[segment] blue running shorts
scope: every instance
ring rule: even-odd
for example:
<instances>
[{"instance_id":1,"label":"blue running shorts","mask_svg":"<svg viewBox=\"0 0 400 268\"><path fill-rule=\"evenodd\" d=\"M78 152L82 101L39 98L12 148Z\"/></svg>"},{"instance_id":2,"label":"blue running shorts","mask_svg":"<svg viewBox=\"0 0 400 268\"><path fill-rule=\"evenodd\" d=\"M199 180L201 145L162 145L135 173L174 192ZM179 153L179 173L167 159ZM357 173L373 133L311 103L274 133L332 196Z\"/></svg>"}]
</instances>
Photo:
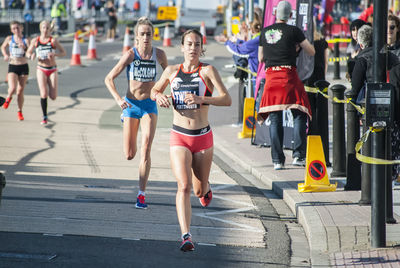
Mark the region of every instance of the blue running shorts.
<instances>
[{"instance_id":1,"label":"blue running shorts","mask_svg":"<svg viewBox=\"0 0 400 268\"><path fill-rule=\"evenodd\" d=\"M158 115L157 105L155 101L151 100L150 98L142 100L136 100L125 97L125 99L128 103L132 105L132 107L124 109L122 113L122 117L136 118L138 119L142 118L145 114L155 113L153 114Z\"/></svg>"}]
</instances>

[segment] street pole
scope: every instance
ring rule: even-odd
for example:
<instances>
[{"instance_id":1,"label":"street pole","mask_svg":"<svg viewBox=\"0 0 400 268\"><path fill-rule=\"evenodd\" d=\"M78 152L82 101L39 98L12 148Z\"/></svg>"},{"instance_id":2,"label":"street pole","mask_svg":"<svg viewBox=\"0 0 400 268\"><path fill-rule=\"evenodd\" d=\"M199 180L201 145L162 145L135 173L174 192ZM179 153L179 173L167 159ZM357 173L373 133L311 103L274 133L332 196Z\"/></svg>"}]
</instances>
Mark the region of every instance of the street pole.
<instances>
[{"instance_id":1,"label":"street pole","mask_svg":"<svg viewBox=\"0 0 400 268\"><path fill-rule=\"evenodd\" d=\"M371 245L373 248L386 247L386 167L383 165L377 165L375 164L371 166ZM373 76L374 82L386 82L386 57L380 52L386 43L387 30L387 0L374 0L373 23ZM379 122L374 122L374 126L376 124L380 125L378 130L372 133L371 148L373 157L382 159L386 158L386 147L385 132L386 124L384 125Z\"/></svg>"},{"instance_id":2,"label":"street pole","mask_svg":"<svg viewBox=\"0 0 400 268\"><path fill-rule=\"evenodd\" d=\"M246 92L246 97L249 98L254 97L253 88L252 74L250 72L248 75L248 84ZM250 28L251 28L251 25L254 19L254 4L253 0L249 0L248 5L249 9L248 7L249 27ZM249 41L252 37L252 34L250 29L249 33Z\"/></svg>"}]
</instances>

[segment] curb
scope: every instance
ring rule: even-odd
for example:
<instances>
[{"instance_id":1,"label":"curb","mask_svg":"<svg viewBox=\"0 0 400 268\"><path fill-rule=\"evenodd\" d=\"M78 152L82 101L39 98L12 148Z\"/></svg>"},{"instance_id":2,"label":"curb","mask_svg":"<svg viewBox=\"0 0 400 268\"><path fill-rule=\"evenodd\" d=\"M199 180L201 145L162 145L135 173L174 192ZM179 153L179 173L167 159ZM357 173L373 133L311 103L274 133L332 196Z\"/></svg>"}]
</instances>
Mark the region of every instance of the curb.
<instances>
[{"instance_id":1,"label":"curb","mask_svg":"<svg viewBox=\"0 0 400 268\"><path fill-rule=\"evenodd\" d=\"M247 159L244 155L238 156L230 151L230 149L224 146L219 141L223 139L213 131L215 140L214 145L217 149L214 153L221 158L229 158L232 162L236 162L238 164L244 169L260 180L273 190L276 194L282 198L296 216L299 222L303 227L309 243L310 249L311 266L323 266L330 267L330 262L329 255L327 251L328 249L327 232L319 215L312 205L306 206L300 206L306 204L296 203L295 199L302 199L300 198L295 198L295 191L287 191L290 187L289 183L276 183L278 177L273 174L267 174L256 168L253 168L251 164L251 160ZM218 155L218 149L223 155ZM337 233L337 236L339 240L339 233Z\"/></svg>"}]
</instances>

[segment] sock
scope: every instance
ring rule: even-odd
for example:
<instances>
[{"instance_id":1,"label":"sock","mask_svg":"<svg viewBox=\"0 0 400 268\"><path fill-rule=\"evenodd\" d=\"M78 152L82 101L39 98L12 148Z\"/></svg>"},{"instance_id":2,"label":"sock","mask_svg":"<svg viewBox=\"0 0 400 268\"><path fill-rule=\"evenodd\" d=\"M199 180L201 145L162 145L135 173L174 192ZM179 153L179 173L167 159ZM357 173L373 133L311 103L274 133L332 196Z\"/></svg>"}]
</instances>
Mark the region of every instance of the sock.
<instances>
[{"instance_id":1,"label":"sock","mask_svg":"<svg viewBox=\"0 0 400 268\"><path fill-rule=\"evenodd\" d=\"M43 112L43 116L47 118L47 98L42 98L40 99L42 111Z\"/></svg>"},{"instance_id":2,"label":"sock","mask_svg":"<svg viewBox=\"0 0 400 268\"><path fill-rule=\"evenodd\" d=\"M182 240L184 240L191 237L191 236L190 232L188 232L183 234L182 235Z\"/></svg>"},{"instance_id":3,"label":"sock","mask_svg":"<svg viewBox=\"0 0 400 268\"><path fill-rule=\"evenodd\" d=\"M145 196L145 192L140 190L139 189L138 194L137 196L141 195Z\"/></svg>"}]
</instances>

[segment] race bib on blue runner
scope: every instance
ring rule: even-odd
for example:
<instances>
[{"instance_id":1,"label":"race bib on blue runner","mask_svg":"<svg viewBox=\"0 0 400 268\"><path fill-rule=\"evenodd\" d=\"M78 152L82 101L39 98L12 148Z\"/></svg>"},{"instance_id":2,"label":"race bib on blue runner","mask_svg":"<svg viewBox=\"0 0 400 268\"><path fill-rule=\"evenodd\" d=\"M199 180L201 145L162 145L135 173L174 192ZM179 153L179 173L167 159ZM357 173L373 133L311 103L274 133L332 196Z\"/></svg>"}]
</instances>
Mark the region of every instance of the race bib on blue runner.
<instances>
[{"instance_id":1,"label":"race bib on blue runner","mask_svg":"<svg viewBox=\"0 0 400 268\"><path fill-rule=\"evenodd\" d=\"M176 110L188 110L199 109L201 105L197 104L193 104L187 105L184 101L184 99L187 93L191 93L196 95L199 96L199 84L196 80L196 82L180 83L178 83L174 89L173 94L174 99L173 103Z\"/></svg>"},{"instance_id":2,"label":"race bib on blue runner","mask_svg":"<svg viewBox=\"0 0 400 268\"><path fill-rule=\"evenodd\" d=\"M129 70L130 80L134 80L142 82L149 82L154 81L154 80L156 76L156 62L152 60L148 60L136 59L133 62L133 68Z\"/></svg>"}]
</instances>

